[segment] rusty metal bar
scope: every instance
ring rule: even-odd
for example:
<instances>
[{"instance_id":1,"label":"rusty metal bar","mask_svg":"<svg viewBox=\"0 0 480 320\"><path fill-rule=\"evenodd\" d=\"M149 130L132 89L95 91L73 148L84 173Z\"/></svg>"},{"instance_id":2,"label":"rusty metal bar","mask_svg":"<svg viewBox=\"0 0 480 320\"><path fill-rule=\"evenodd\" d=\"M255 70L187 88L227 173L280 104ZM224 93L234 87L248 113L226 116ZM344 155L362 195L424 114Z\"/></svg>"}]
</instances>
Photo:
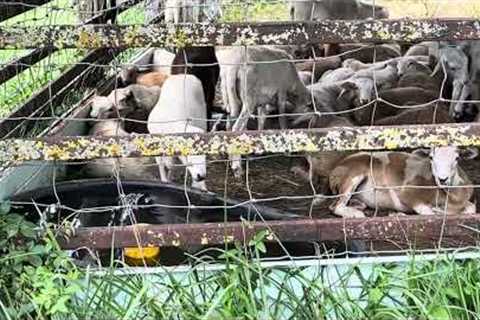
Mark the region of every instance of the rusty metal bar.
<instances>
[{"instance_id":1,"label":"rusty metal bar","mask_svg":"<svg viewBox=\"0 0 480 320\"><path fill-rule=\"evenodd\" d=\"M0 28L0 48L36 48L44 46L55 46L59 48L137 47L170 47L220 45L276 45L314 43L385 42L413 42L431 40L480 40L480 23L478 19L423 19L417 20L403 19L401 20L378 20L374 21L336 20L313 22L277 22L201 24L185 24L175 25L171 24L137 25L97 25L83 26L61 25L39 26L12 26ZM35 33L35 37L24 36Z\"/></svg>"},{"instance_id":2,"label":"rusty metal bar","mask_svg":"<svg viewBox=\"0 0 480 320\"><path fill-rule=\"evenodd\" d=\"M48 137L29 139L8 139L0 141L0 162L16 163L33 160L88 160L106 157L135 157L189 155L232 155L257 155L269 153L294 153L328 151L369 150L416 148L446 145L469 146L480 146L480 123L464 123L458 124L415 125L329 128L290 130L275 130L240 132L220 132L200 134L138 135L112 137L104 136Z\"/></svg>"},{"instance_id":3,"label":"rusty metal bar","mask_svg":"<svg viewBox=\"0 0 480 320\"><path fill-rule=\"evenodd\" d=\"M249 222L240 222L164 225L145 225L103 228L97 227L79 229L72 238L68 239L59 238L60 245L66 249L72 249L84 246L92 248L104 249L112 247L159 246L168 246L187 247L193 245L214 245L238 241L246 244L254 235L263 230L268 230L267 241L297 242L310 241L337 241L352 240L385 241L413 245L423 243L438 244L440 239L452 246L463 246L476 244L480 237L480 215L456 216L439 216L430 216L379 217L356 219L307 219L287 221Z\"/></svg>"},{"instance_id":4,"label":"rusty metal bar","mask_svg":"<svg viewBox=\"0 0 480 320\"><path fill-rule=\"evenodd\" d=\"M0 2L0 21L3 21L17 15L21 14L25 12L36 8L37 7L50 2L50 0L4 0Z\"/></svg>"}]
</instances>

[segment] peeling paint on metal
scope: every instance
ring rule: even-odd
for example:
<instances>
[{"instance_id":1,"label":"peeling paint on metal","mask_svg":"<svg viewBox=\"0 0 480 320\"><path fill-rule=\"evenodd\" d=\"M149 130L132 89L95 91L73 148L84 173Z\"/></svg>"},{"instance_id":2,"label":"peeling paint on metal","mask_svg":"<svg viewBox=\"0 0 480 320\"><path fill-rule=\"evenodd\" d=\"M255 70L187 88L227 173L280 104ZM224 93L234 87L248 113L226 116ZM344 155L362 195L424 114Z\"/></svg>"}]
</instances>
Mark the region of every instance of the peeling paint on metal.
<instances>
[{"instance_id":1,"label":"peeling paint on metal","mask_svg":"<svg viewBox=\"0 0 480 320\"><path fill-rule=\"evenodd\" d=\"M103 47L170 47L220 45L278 45L323 42L337 43L356 42L413 42L425 40L480 40L480 23L478 19L457 20L453 19L403 19L401 20L383 20L369 21L347 20L328 20L317 22L268 22L201 24L183 24L123 25L101 24L80 26L72 25L25 26L5 26L0 28L0 48L38 48L52 45L58 48L85 48L89 49ZM35 37L25 36L35 34Z\"/></svg>"}]
</instances>

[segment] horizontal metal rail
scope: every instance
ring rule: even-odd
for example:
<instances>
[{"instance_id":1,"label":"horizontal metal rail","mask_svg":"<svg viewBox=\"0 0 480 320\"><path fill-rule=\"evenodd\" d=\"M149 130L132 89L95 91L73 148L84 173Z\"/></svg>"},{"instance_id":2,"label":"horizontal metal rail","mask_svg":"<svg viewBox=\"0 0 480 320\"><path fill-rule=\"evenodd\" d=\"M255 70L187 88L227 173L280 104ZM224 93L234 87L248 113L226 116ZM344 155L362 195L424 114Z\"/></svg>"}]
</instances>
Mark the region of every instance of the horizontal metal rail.
<instances>
[{"instance_id":1,"label":"horizontal metal rail","mask_svg":"<svg viewBox=\"0 0 480 320\"><path fill-rule=\"evenodd\" d=\"M408 148L419 148L446 145L469 146L480 146L480 123L464 123L458 124L384 126L330 128L289 130L275 130L240 132L220 132L200 134L185 133L181 134L158 135L102 136L86 136L66 137L60 136L29 139L6 139L0 141L0 162L16 163L33 160L88 160L105 157L138 157L184 155L257 155L271 153L293 153L331 151L397 149Z\"/></svg>"},{"instance_id":2,"label":"horizontal metal rail","mask_svg":"<svg viewBox=\"0 0 480 320\"><path fill-rule=\"evenodd\" d=\"M47 46L53 46L61 48L136 47L170 47L220 45L288 45L310 43L385 42L414 42L432 40L480 40L480 21L476 19L427 19L415 20L405 19L403 20L378 20L374 21L344 20L335 20L316 22L277 22L198 24L187 24L117 25L86 25L81 27L69 25L31 26L12 26L0 28L0 48L37 48ZM25 36L33 34L37 36Z\"/></svg>"},{"instance_id":3,"label":"horizontal metal rail","mask_svg":"<svg viewBox=\"0 0 480 320\"><path fill-rule=\"evenodd\" d=\"M162 225L145 225L102 228L97 227L78 229L74 236L68 239L59 238L60 245L66 249L71 249L86 246L92 248L104 249L112 247L165 246L188 247L194 245L213 245L234 242L248 243L257 233L266 230L268 234L265 240L270 241L295 242L361 240L394 242L399 245L404 244L411 247L417 244L433 244L438 245L440 240L451 246L464 246L476 244L480 237L480 215L452 216L431 216L380 217L356 219L307 219L287 221L244 222Z\"/></svg>"},{"instance_id":4,"label":"horizontal metal rail","mask_svg":"<svg viewBox=\"0 0 480 320\"><path fill-rule=\"evenodd\" d=\"M3 21L12 17L23 13L36 8L51 1L49 0L2 0L0 3L0 21Z\"/></svg>"}]
</instances>

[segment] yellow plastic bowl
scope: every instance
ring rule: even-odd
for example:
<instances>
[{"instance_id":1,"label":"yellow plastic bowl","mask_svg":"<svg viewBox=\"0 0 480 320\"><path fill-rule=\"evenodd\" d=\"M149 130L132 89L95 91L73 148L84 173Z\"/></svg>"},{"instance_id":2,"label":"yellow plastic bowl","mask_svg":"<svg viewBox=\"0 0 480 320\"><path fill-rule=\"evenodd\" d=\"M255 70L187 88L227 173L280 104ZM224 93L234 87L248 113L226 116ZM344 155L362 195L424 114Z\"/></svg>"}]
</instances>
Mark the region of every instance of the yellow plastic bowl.
<instances>
[{"instance_id":1,"label":"yellow plastic bowl","mask_svg":"<svg viewBox=\"0 0 480 320\"><path fill-rule=\"evenodd\" d=\"M144 265L144 260L147 265L154 264L160 253L160 247L136 247L134 248L124 248L124 254L126 261L129 265Z\"/></svg>"}]
</instances>

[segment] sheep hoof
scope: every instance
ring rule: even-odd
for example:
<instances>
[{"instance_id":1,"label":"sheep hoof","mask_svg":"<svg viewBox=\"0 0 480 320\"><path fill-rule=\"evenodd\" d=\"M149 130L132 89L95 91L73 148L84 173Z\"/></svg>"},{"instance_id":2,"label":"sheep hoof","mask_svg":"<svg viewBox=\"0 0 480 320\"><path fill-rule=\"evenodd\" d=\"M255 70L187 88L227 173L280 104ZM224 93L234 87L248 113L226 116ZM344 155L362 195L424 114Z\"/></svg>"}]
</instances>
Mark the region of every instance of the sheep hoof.
<instances>
[{"instance_id":1,"label":"sheep hoof","mask_svg":"<svg viewBox=\"0 0 480 320\"><path fill-rule=\"evenodd\" d=\"M396 217L407 216L407 214L402 212L392 212L388 213L388 216L392 217Z\"/></svg>"},{"instance_id":2,"label":"sheep hoof","mask_svg":"<svg viewBox=\"0 0 480 320\"><path fill-rule=\"evenodd\" d=\"M192 184L192 188L200 190L207 192L208 192L205 181L203 180L204 181L196 182L194 181Z\"/></svg>"},{"instance_id":3,"label":"sheep hoof","mask_svg":"<svg viewBox=\"0 0 480 320\"><path fill-rule=\"evenodd\" d=\"M292 173L296 176L297 176L303 179L308 181L309 179L309 174L305 169L300 166L295 166L291 168L290 171Z\"/></svg>"},{"instance_id":4,"label":"sheep hoof","mask_svg":"<svg viewBox=\"0 0 480 320\"><path fill-rule=\"evenodd\" d=\"M461 213L464 214L471 215L476 214L476 207L474 203L469 202L466 206L463 212Z\"/></svg>"},{"instance_id":5,"label":"sheep hoof","mask_svg":"<svg viewBox=\"0 0 480 320\"><path fill-rule=\"evenodd\" d=\"M243 176L243 171L241 167L233 167L232 169L234 177L237 179L241 179Z\"/></svg>"},{"instance_id":6,"label":"sheep hoof","mask_svg":"<svg viewBox=\"0 0 480 320\"><path fill-rule=\"evenodd\" d=\"M328 199L320 195L317 195L313 201L312 204L314 206L319 206L323 204L323 203Z\"/></svg>"},{"instance_id":7,"label":"sheep hoof","mask_svg":"<svg viewBox=\"0 0 480 320\"><path fill-rule=\"evenodd\" d=\"M350 206L358 210L362 211L366 210L368 206L363 202L357 199L351 199L350 202Z\"/></svg>"}]
</instances>

